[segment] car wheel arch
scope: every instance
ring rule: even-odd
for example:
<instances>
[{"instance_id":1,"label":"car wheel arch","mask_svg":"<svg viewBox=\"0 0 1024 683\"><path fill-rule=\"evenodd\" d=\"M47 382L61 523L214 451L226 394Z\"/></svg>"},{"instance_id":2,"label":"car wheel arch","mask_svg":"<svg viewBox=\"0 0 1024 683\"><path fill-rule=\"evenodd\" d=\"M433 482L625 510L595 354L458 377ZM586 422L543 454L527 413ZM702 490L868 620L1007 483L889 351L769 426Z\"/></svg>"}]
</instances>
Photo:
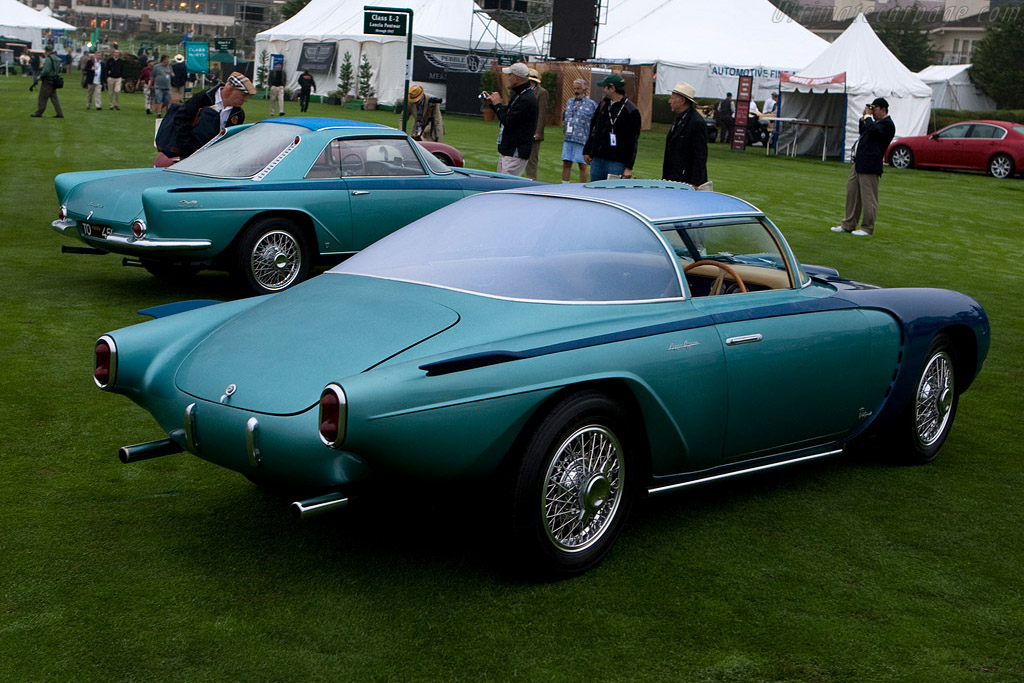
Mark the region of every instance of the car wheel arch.
<instances>
[{"instance_id":1,"label":"car wheel arch","mask_svg":"<svg viewBox=\"0 0 1024 683\"><path fill-rule=\"evenodd\" d=\"M252 215L240 228L229 246L223 253L230 254L236 249L240 240L246 231L254 224L265 219L281 218L291 221L301 230L307 243L319 250L319 245L313 218L306 211L281 209L283 210L275 210L261 211Z\"/></svg>"}]
</instances>

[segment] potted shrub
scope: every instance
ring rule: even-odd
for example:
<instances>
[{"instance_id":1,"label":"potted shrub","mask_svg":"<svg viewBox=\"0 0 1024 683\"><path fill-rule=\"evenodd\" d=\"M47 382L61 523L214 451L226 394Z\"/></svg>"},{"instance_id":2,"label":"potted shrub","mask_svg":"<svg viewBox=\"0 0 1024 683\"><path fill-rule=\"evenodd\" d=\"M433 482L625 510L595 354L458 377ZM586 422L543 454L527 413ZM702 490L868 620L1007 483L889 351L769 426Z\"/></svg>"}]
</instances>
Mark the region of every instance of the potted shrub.
<instances>
[{"instance_id":1,"label":"potted shrub","mask_svg":"<svg viewBox=\"0 0 1024 683\"><path fill-rule=\"evenodd\" d=\"M367 56L363 53L359 67L358 79L359 83L358 88L358 95L363 101L363 109L368 110L375 110L377 107L377 100L375 96L375 90L371 84L373 76L372 66Z\"/></svg>"},{"instance_id":2,"label":"potted shrub","mask_svg":"<svg viewBox=\"0 0 1024 683\"><path fill-rule=\"evenodd\" d=\"M480 73L480 91L492 92L498 90L498 79L492 68ZM496 115L493 109L486 100L481 100L481 111L485 121L495 120Z\"/></svg>"},{"instance_id":3,"label":"potted shrub","mask_svg":"<svg viewBox=\"0 0 1024 683\"><path fill-rule=\"evenodd\" d=\"M351 53L347 51L344 55L342 62L339 68L339 81L337 87L338 96L341 98L341 104L347 103L353 86L353 66Z\"/></svg>"}]
</instances>

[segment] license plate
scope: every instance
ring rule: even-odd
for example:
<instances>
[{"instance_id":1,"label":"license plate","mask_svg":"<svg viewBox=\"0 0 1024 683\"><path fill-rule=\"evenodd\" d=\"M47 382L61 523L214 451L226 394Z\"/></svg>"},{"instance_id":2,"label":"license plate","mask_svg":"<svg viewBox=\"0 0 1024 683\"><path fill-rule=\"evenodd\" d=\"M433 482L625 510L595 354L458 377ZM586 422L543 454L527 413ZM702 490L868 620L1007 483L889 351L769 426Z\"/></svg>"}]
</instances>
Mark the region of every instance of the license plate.
<instances>
[{"instance_id":1,"label":"license plate","mask_svg":"<svg viewBox=\"0 0 1024 683\"><path fill-rule=\"evenodd\" d=\"M83 234L90 237L102 239L105 239L111 235L113 231L110 226L103 226L93 225L82 222L82 228Z\"/></svg>"}]
</instances>

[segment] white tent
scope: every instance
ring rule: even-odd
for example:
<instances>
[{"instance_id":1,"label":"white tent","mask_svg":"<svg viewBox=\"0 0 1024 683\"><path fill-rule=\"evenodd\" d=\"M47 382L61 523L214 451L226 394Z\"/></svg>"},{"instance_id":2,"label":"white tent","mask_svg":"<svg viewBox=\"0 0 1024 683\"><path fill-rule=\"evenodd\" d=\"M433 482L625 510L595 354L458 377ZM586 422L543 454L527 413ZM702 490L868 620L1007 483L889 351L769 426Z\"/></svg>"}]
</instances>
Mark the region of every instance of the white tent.
<instances>
[{"instance_id":1,"label":"white tent","mask_svg":"<svg viewBox=\"0 0 1024 683\"><path fill-rule=\"evenodd\" d=\"M930 65L916 74L932 88L932 108L977 111L991 111L996 109L996 101L984 94L971 82L968 72L971 67L970 63L962 65Z\"/></svg>"},{"instance_id":2,"label":"white tent","mask_svg":"<svg viewBox=\"0 0 1024 683\"><path fill-rule=\"evenodd\" d=\"M657 63L656 93L669 94L677 81L685 81L694 86L699 97L724 97L727 92L736 92L739 76L754 76L754 98L760 100L777 88L779 71L794 71L805 66L828 47L828 43L790 18L766 0L608 0L607 23L598 28L597 58L610 60L627 58L634 63Z\"/></svg>"},{"instance_id":3,"label":"white tent","mask_svg":"<svg viewBox=\"0 0 1024 683\"><path fill-rule=\"evenodd\" d=\"M337 88L339 67L346 51L352 54L353 72L357 76L362 54L366 54L374 72L373 86L381 103L391 103L402 100L406 73L406 37L363 34L365 2L350 0L312 0L305 8L282 24L257 34L255 50L258 57L264 50L271 54L283 54L289 86L295 87L299 73L297 69L303 43L332 43L338 45L334 67L329 73L312 73L317 82L317 94L324 94ZM482 55L498 50L511 50L521 42L519 38L475 12L478 8L472 0L408 0L395 6L413 10L413 46L457 50L471 50ZM432 95L445 96L445 85L438 83L420 83Z\"/></svg>"},{"instance_id":4,"label":"white tent","mask_svg":"<svg viewBox=\"0 0 1024 683\"><path fill-rule=\"evenodd\" d=\"M889 113L895 124L897 137L920 135L926 133L931 107L932 89L901 63L884 45L871 28L863 14L859 14L848 28L816 59L793 76L799 81L811 81L845 73L845 85L782 82L779 116L805 119L812 123L831 127L790 126L786 127L797 134L796 151L802 154L821 154L823 145L822 136L828 134L828 154L850 162L852 147L859 137L858 123L866 105L879 96L889 101Z\"/></svg>"},{"instance_id":5,"label":"white tent","mask_svg":"<svg viewBox=\"0 0 1024 683\"><path fill-rule=\"evenodd\" d=\"M41 34L43 30L75 30L74 26L32 9L16 0L0 0L0 35L9 38L14 38L31 41L33 49L41 49L43 45Z\"/></svg>"}]
</instances>

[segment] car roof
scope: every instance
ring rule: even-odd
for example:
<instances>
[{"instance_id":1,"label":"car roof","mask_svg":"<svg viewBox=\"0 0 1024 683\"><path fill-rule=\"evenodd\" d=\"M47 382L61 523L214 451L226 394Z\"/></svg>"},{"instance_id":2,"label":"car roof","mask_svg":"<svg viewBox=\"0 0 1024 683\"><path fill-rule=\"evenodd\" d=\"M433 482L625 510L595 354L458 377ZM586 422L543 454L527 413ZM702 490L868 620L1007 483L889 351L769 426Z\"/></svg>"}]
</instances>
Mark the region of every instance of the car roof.
<instances>
[{"instance_id":1,"label":"car roof","mask_svg":"<svg viewBox=\"0 0 1024 683\"><path fill-rule=\"evenodd\" d=\"M315 131L330 129L356 128L363 129L380 129L394 132L396 129L380 124L352 120L321 117L279 117L259 122L265 124L287 124L300 126Z\"/></svg>"},{"instance_id":2,"label":"car roof","mask_svg":"<svg viewBox=\"0 0 1024 683\"><path fill-rule=\"evenodd\" d=\"M761 211L749 203L729 195L713 192L695 191L689 184L667 181L635 180L609 180L582 184L568 184L541 186L536 188L518 188L502 191L508 193L556 196L583 199L595 199L618 205L633 210L652 222L699 217L746 215L762 215Z\"/></svg>"}]
</instances>

